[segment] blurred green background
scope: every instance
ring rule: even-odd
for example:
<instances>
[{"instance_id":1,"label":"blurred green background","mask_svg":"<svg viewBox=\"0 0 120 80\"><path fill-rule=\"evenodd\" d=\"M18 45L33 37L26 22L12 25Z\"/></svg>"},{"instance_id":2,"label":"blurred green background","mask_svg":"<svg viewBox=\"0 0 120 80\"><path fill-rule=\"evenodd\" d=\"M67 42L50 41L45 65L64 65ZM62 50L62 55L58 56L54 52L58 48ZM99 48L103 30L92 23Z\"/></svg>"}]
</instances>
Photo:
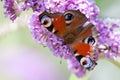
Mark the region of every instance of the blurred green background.
<instances>
[{"instance_id":1,"label":"blurred green background","mask_svg":"<svg viewBox=\"0 0 120 80\"><path fill-rule=\"evenodd\" d=\"M70 80L70 78L71 74L67 67L67 64L65 60L55 57L49 49L38 44L37 42L33 41L31 34L30 34L27 21L32 14L32 12L30 11L23 12L20 17L17 18L13 24L8 18L4 18L4 13L3 15L4 10L3 7L3 3L0 2L0 80ZM105 60L100 60L99 59L98 64L94 70L90 72L89 77L88 75L88 80L120 80L120 75L119 77L120 71L120 69L111 63ZM96 4L98 5L100 9L100 13L99 17L102 18L110 17L115 18L120 18L120 0L96 0ZM73 79L76 80L80 80L78 79ZM71 80L73 80L72 77Z\"/></svg>"}]
</instances>

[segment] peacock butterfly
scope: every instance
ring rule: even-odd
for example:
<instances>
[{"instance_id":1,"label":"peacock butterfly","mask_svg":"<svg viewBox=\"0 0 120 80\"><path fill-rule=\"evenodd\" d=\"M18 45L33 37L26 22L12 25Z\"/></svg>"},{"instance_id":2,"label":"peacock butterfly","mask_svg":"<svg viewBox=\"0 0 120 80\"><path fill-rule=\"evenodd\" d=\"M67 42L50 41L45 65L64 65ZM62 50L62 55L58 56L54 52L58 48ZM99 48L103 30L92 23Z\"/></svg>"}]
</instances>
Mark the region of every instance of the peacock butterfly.
<instances>
[{"instance_id":1,"label":"peacock butterfly","mask_svg":"<svg viewBox=\"0 0 120 80\"><path fill-rule=\"evenodd\" d=\"M57 36L63 39L64 40L62 45L69 45L71 50L71 51L76 59L84 68L88 70L92 70L95 66L97 64L94 59L94 53L95 47L97 42L98 32L93 24L89 22L88 21L87 17L82 13L78 10L68 10L63 13L50 13L46 11L45 11L39 15L39 20L42 25L49 31L53 33Z\"/></svg>"}]
</instances>

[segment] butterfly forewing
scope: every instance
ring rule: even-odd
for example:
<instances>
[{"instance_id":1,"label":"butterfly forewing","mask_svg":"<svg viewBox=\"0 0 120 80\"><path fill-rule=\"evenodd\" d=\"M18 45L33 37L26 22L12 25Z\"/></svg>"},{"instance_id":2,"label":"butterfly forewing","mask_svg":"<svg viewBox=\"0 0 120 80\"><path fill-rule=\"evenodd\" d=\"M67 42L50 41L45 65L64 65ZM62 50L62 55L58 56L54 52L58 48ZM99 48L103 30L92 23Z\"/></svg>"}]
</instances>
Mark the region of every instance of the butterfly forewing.
<instances>
[{"instance_id":1,"label":"butterfly forewing","mask_svg":"<svg viewBox=\"0 0 120 80\"><path fill-rule=\"evenodd\" d=\"M80 27L88 20L86 16L78 10L69 10L67 11L63 14L66 22L66 25L67 31L71 31L79 27Z\"/></svg>"},{"instance_id":2,"label":"butterfly forewing","mask_svg":"<svg viewBox=\"0 0 120 80\"><path fill-rule=\"evenodd\" d=\"M63 14L59 13L54 13L54 14L44 11L43 13L39 15L39 20L43 25L46 29L47 27L47 30L55 34L59 37L61 37L65 34L66 30L66 25L65 20Z\"/></svg>"},{"instance_id":3,"label":"butterfly forewing","mask_svg":"<svg viewBox=\"0 0 120 80\"><path fill-rule=\"evenodd\" d=\"M64 33L65 35L66 29L66 25L65 20L63 15L59 13L60 14L53 14L53 20L54 32L57 36L62 37L63 37Z\"/></svg>"}]
</instances>

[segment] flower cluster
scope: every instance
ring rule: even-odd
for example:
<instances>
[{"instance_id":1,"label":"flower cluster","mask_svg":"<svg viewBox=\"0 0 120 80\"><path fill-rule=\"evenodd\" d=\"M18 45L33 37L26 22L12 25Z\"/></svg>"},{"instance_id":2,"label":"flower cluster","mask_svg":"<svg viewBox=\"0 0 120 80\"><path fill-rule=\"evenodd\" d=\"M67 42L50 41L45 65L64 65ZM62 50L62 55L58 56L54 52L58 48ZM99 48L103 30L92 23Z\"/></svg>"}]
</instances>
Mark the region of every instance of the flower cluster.
<instances>
[{"instance_id":1,"label":"flower cluster","mask_svg":"<svg viewBox=\"0 0 120 80\"><path fill-rule=\"evenodd\" d=\"M93 1L93 0L92 1L92 3L90 3L91 1L90 2L86 0L5 0L4 7L6 9L5 14L7 16L9 15L12 21L14 21L18 15L16 15L22 11L27 10L30 8L32 8L33 11L41 12L45 11L45 10L53 13L58 12L63 12L67 10L73 9L74 10L79 10L83 13L87 15L86 16L91 20L94 20L97 16L99 12L99 9L98 8Z\"/></svg>"},{"instance_id":2,"label":"flower cluster","mask_svg":"<svg viewBox=\"0 0 120 80\"><path fill-rule=\"evenodd\" d=\"M36 40L36 41L44 46L48 46L49 47L52 52L53 50L53 52L55 56L63 58L67 60L69 65L69 69L77 75L78 77L82 77L84 75L85 71L83 68L84 67L81 67L79 63L71 53L68 46L64 45L63 47L62 44L63 40L60 38L56 36L50 32L41 25L39 21L39 17L38 17L40 13L36 12L37 13L34 13L32 17L31 17L29 22L30 26L29 27L33 36L34 40Z\"/></svg>"},{"instance_id":3,"label":"flower cluster","mask_svg":"<svg viewBox=\"0 0 120 80\"><path fill-rule=\"evenodd\" d=\"M117 55L118 57L120 53L119 48L120 50L120 41L119 43L120 38L120 34L115 32L119 29L120 25L120 19L114 21L114 19L99 19L97 18L99 11L99 9L95 4L94 0L5 0L4 8L6 9L5 14L7 16L9 15L11 20L14 21L17 16L18 13L22 11L29 10L27 9L32 8L33 12L34 12L29 21L29 26L31 33L33 36L34 40L44 46L48 46L55 56L61 57L67 60L69 69L73 72L79 77L80 77L84 76L85 72L85 70L79 63L71 53L69 48L70 47L66 45L62 46L62 44L63 40L53 34L43 27L39 21L38 15L39 16L44 10L51 12L51 13L60 12L62 13L67 10L80 10L80 12L84 13L91 23L92 21L99 33L99 37L96 49L95 56L94 56L96 59L97 61L99 53L103 53L104 56L110 58L114 59ZM21 5L16 5L16 3L19 4Z\"/></svg>"},{"instance_id":4,"label":"flower cluster","mask_svg":"<svg viewBox=\"0 0 120 80\"><path fill-rule=\"evenodd\" d=\"M48 46L49 47L52 52L53 50L54 55L57 56L61 57L67 60L68 61L69 69L73 72L79 77L80 77L84 76L85 72L84 68L81 66L80 65L80 64L71 53L68 46L62 46L62 42L63 40L53 34L48 31L40 24L38 16L39 16L41 11L38 11L34 13L29 22L30 25L30 29L34 39L35 40L39 43L45 46ZM70 0L67 0L63 1L65 0L58 1L50 0L48 1L44 1L44 8L46 5L46 10L49 10L51 12L64 12L64 11L72 9L76 10L80 9L79 10L82 12L86 14L91 21L95 19L97 16L99 10L96 5L92 5L95 3L88 3L90 2L83 0L81 0L77 1L79 0L74 1ZM36 10L38 10L37 8Z\"/></svg>"},{"instance_id":5,"label":"flower cluster","mask_svg":"<svg viewBox=\"0 0 120 80\"><path fill-rule=\"evenodd\" d=\"M14 4L14 0L5 0L4 8L6 9L6 12L3 13L7 16L9 15L11 20L14 20L16 18L16 14Z\"/></svg>"},{"instance_id":6,"label":"flower cluster","mask_svg":"<svg viewBox=\"0 0 120 80\"><path fill-rule=\"evenodd\" d=\"M99 36L98 47L97 47L99 51L99 54L101 51L104 57L109 57L107 58L113 59L118 56L120 56L120 50L119 52L120 48L119 44L120 46L120 44L119 40L120 42L120 34L119 29L120 31L120 19L115 19L107 18L105 19L100 19L96 21L97 24L96 25L99 32Z\"/></svg>"},{"instance_id":7,"label":"flower cluster","mask_svg":"<svg viewBox=\"0 0 120 80\"><path fill-rule=\"evenodd\" d=\"M20 11L21 13L24 9L23 5L19 5L19 3L22 3L18 0L19 1L13 0L4 0L4 4L5 12L4 11L5 17L10 17L10 20L14 21L20 14Z\"/></svg>"}]
</instances>

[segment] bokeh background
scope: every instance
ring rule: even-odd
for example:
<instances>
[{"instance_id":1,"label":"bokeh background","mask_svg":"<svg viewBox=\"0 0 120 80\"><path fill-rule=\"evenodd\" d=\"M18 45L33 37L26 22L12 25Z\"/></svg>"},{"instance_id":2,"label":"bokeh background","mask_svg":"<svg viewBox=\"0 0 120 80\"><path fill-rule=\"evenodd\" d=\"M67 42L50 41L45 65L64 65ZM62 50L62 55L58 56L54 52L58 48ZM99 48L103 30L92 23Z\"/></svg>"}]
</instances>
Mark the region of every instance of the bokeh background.
<instances>
[{"instance_id":1,"label":"bokeh background","mask_svg":"<svg viewBox=\"0 0 120 80\"><path fill-rule=\"evenodd\" d=\"M31 15L32 15L32 11L30 11L22 12L21 16L17 18L14 22L14 23L9 20L8 18L5 18L3 13L4 11L2 2L0 2L0 80L72 80L70 71L68 70L66 61L63 59L58 58L54 56L50 50L46 47L44 47L40 45L33 40L31 35L29 31L28 24L28 20ZM88 76L88 80L120 80L120 68L116 66L107 60L106 59L102 59L98 61L98 64L93 71L92 70ZM100 9L100 13L99 17L102 18L110 17L113 18L120 18L120 0L96 0L96 4L98 5ZM79 80L77 78L73 80Z\"/></svg>"}]
</instances>

